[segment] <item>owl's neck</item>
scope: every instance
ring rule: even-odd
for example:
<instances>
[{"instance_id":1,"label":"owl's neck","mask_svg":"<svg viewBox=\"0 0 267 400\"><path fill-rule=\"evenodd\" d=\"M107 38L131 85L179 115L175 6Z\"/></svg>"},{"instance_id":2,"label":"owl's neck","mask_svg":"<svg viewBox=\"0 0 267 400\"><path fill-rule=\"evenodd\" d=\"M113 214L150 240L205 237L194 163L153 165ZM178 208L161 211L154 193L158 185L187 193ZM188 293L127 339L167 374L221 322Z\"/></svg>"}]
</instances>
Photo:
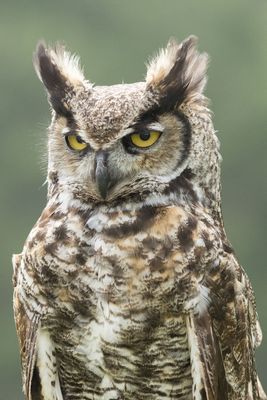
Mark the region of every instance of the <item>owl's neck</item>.
<instances>
[{"instance_id":1,"label":"owl's neck","mask_svg":"<svg viewBox=\"0 0 267 400\"><path fill-rule=\"evenodd\" d=\"M48 176L48 198L53 202L60 202L66 211L71 208L77 208L85 210L100 207L111 211L116 210L130 210L139 209L144 206L155 207L178 205L190 213L194 213L194 207L203 207L217 223L221 224L220 201L220 196L219 187L216 197L213 192L209 192L209 188L200 186L198 181L198 177L194 175L190 169L185 169L181 175L169 181L164 182L156 181L149 181L149 184L140 186L140 179L135 186L134 181L120 192L104 201L96 198L89 192L87 188L81 185L68 183L60 184L57 173L51 171Z\"/></svg>"}]
</instances>

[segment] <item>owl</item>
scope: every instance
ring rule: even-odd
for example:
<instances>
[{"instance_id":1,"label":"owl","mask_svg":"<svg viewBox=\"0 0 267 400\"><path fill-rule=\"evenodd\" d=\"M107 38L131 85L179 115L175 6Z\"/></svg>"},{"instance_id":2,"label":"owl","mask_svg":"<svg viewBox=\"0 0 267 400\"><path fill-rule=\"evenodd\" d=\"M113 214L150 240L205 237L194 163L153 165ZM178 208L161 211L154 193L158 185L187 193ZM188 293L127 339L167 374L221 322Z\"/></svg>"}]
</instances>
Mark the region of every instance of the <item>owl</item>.
<instances>
[{"instance_id":1,"label":"owl","mask_svg":"<svg viewBox=\"0 0 267 400\"><path fill-rule=\"evenodd\" d=\"M226 237L221 212L219 143L214 130L207 100L203 93L206 83L207 55L198 52L195 37L191 36L181 43L171 40L148 65L145 82L107 86L95 86L85 78L77 56L71 54L61 45L50 47L40 42L34 56L35 69L46 90L52 113L52 120L48 132L48 194L47 205L27 238L22 253L13 257L14 275L14 311L21 356L24 394L27 400L113 400L117 399L132 400L257 400L266 398L257 376L254 353L261 340L253 290Z\"/></svg>"}]
</instances>

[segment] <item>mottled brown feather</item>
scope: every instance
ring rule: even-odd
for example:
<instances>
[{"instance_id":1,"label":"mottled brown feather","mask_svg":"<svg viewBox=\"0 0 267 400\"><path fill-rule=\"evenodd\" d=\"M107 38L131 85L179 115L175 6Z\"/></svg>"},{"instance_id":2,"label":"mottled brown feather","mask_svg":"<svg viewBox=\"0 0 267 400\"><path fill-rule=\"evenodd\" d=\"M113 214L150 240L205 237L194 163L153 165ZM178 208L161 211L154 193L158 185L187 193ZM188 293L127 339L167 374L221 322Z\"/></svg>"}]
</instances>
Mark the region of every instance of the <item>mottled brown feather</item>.
<instances>
[{"instance_id":1,"label":"mottled brown feather","mask_svg":"<svg viewBox=\"0 0 267 400\"><path fill-rule=\"evenodd\" d=\"M53 108L48 140L48 203L25 243L22 255L14 257L14 309L21 353L24 390L27 400L119 399L128 400L260 400L267 399L258 381L255 364L255 349L261 342L254 297L248 278L236 260L225 234L221 212L219 144L203 92L206 80L207 55L197 52L195 38L191 37L180 44L173 41L149 65L146 82L108 86L92 86L84 77L76 57L71 55L62 47L50 48L41 43L34 58L37 74L44 84ZM156 131L157 141L148 148L132 150L132 133L144 137ZM82 153L67 146L66 135L75 135L85 147Z\"/></svg>"}]
</instances>

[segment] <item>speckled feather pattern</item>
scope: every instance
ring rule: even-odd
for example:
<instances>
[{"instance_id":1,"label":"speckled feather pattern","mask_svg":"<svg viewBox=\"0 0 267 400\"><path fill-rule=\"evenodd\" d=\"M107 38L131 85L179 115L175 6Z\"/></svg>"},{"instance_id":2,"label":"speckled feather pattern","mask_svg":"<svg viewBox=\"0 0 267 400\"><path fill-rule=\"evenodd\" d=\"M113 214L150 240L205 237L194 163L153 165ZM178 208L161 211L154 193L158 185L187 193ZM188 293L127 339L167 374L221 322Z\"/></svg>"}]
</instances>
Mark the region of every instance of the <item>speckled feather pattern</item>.
<instances>
[{"instance_id":1,"label":"speckled feather pattern","mask_svg":"<svg viewBox=\"0 0 267 400\"><path fill-rule=\"evenodd\" d=\"M27 400L122 399L138 400L262 400L266 398L257 377L254 353L261 340L253 291L246 275L238 263L224 230L221 212L219 143L215 134L206 100L202 93L205 85L207 56L197 53L195 37L178 44L173 41L149 64L146 82L105 87L95 86L85 80L77 59L61 48L52 49L40 44L35 57L36 69L46 88L53 113L48 139L48 202L39 219L28 236L22 254L14 256L14 308L21 353L23 388ZM131 132L148 128L152 125L164 128L157 143L146 151L128 154L122 139ZM96 158L100 151L108 154L107 166L111 183L106 198L102 199L95 183ZM78 132L91 150L81 156L69 151L64 140L64 132Z\"/></svg>"}]
</instances>

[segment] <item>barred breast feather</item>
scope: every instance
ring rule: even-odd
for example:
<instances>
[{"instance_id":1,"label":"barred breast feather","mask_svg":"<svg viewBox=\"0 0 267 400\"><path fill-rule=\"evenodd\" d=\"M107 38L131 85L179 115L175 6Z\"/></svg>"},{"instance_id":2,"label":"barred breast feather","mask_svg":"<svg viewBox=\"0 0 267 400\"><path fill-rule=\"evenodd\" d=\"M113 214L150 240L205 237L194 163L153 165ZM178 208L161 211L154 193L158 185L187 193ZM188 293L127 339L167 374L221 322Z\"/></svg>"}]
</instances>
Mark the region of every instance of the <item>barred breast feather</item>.
<instances>
[{"instance_id":1,"label":"barred breast feather","mask_svg":"<svg viewBox=\"0 0 267 400\"><path fill-rule=\"evenodd\" d=\"M125 210L109 209L105 207L83 209L76 200L68 209L53 199L44 211L29 237L20 261L20 269L16 276L15 298L21 306L16 306L22 319L18 320L18 330L27 330L20 336L25 340L24 371L25 387L30 399L37 380L44 399L164 399L202 399L198 393L207 393L207 399L225 399L225 392L235 390L236 383L241 386L242 382L228 382L224 372L233 368L243 369L242 377L249 372L250 367L244 364L246 355L240 347L243 341L249 341L252 347L252 337L243 337L246 321L245 298L242 292L246 286L246 278L236 263L226 243L222 243L216 227L211 228L211 219L197 208L188 212L178 205L144 206L129 205ZM237 360L230 360L227 348L229 337L239 356ZM237 293L240 299L237 304L234 298Z\"/></svg>"},{"instance_id":2,"label":"barred breast feather","mask_svg":"<svg viewBox=\"0 0 267 400\"><path fill-rule=\"evenodd\" d=\"M204 96L208 56L197 50L195 37L191 36L181 43L172 40L149 64L145 82L107 86L97 86L86 80L77 58L60 45L52 47L40 42L34 56L35 69L45 88L52 111L52 119L48 134L48 202L38 221L31 231L21 254L14 256L14 310L22 364L23 389L27 400L260 400L267 399L258 380L255 363L255 349L262 342L253 292L249 280L236 258L225 233L221 211L219 142L213 126L207 100Z\"/></svg>"}]
</instances>

